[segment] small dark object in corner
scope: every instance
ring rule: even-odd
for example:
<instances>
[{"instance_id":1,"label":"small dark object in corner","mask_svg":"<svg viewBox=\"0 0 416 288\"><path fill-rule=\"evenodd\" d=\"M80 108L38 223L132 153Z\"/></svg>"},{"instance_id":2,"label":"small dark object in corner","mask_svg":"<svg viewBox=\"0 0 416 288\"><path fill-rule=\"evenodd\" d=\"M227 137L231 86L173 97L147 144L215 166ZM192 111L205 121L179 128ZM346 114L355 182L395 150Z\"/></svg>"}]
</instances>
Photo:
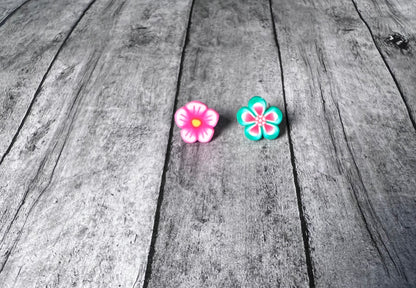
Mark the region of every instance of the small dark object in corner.
<instances>
[{"instance_id":1,"label":"small dark object in corner","mask_svg":"<svg viewBox=\"0 0 416 288\"><path fill-rule=\"evenodd\" d=\"M403 49L407 49L408 47L408 39L404 36L398 33L394 33L392 34L391 34L385 39L386 43L391 44L392 44L397 48Z\"/></svg>"}]
</instances>

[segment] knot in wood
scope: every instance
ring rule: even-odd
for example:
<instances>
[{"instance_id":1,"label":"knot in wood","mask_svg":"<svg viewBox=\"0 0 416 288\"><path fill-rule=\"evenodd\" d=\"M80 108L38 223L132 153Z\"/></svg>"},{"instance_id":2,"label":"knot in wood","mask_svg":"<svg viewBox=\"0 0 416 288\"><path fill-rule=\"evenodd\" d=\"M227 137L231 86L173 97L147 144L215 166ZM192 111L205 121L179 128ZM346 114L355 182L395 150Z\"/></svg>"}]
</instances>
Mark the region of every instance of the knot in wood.
<instances>
[{"instance_id":1,"label":"knot in wood","mask_svg":"<svg viewBox=\"0 0 416 288\"><path fill-rule=\"evenodd\" d=\"M395 32L395 33L389 35L385 40L386 43L391 44L395 47L397 48L404 49L408 49L408 45L409 41L408 40L405 36Z\"/></svg>"}]
</instances>

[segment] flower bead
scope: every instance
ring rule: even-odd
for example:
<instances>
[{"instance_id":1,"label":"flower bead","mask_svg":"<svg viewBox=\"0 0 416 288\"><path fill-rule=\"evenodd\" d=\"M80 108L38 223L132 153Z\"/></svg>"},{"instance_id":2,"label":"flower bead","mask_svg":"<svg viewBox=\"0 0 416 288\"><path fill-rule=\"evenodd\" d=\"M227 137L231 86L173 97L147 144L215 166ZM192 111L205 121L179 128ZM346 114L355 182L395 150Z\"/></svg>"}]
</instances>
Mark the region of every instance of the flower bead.
<instances>
[{"instance_id":1,"label":"flower bead","mask_svg":"<svg viewBox=\"0 0 416 288\"><path fill-rule=\"evenodd\" d=\"M193 143L197 141L204 143L210 142L214 134L214 128L217 124L219 119L219 115L216 111L212 109L207 107L204 103L197 101L192 101L177 110L174 117L176 125L182 129L180 133L182 138L184 142L189 143Z\"/></svg>"},{"instance_id":2,"label":"flower bead","mask_svg":"<svg viewBox=\"0 0 416 288\"><path fill-rule=\"evenodd\" d=\"M272 106L267 109L267 102L262 98L258 96L254 96L254 97L250 99L248 103L248 107L242 107L237 113L237 120L241 125L245 126L245 134L248 139L255 141L259 140L263 137L270 140L275 139L278 137L280 130L278 126L281 122L283 118L282 113L277 107Z\"/></svg>"}]
</instances>

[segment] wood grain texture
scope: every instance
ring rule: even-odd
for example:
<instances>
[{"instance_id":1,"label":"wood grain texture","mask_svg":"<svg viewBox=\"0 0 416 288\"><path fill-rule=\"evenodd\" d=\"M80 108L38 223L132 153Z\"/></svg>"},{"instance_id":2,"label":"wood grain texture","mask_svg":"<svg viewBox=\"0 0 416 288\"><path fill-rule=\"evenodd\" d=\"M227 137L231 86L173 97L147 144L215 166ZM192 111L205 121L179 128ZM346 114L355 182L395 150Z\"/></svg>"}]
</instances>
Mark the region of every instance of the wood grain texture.
<instances>
[{"instance_id":1,"label":"wood grain texture","mask_svg":"<svg viewBox=\"0 0 416 288\"><path fill-rule=\"evenodd\" d=\"M44 76L53 62L63 43L87 7L91 0L61 0L55 1L42 0L38 1L32 1L21 7L0 29L0 163L1 163L18 132L28 110L37 94Z\"/></svg>"},{"instance_id":2,"label":"wood grain texture","mask_svg":"<svg viewBox=\"0 0 416 288\"><path fill-rule=\"evenodd\" d=\"M37 98L12 148L0 167L0 281L2 287L130 287L140 287L143 280L152 232L155 210L160 184L176 90L178 72L190 6L189 1L95 1L66 42L44 82Z\"/></svg>"},{"instance_id":3,"label":"wood grain texture","mask_svg":"<svg viewBox=\"0 0 416 288\"><path fill-rule=\"evenodd\" d=\"M245 138L242 127L235 121L236 113L253 95L262 95L272 105L284 107L277 51L272 28L268 1L212 1L196 0L194 6L188 44L186 48L177 108L192 100L199 100L218 111L221 116L213 141L208 144L185 144L180 137L179 129L175 127L170 151L155 243L147 287L308 287L308 278L297 202L285 124L281 124L281 134L277 140L253 142Z\"/></svg>"},{"instance_id":4,"label":"wood grain texture","mask_svg":"<svg viewBox=\"0 0 416 288\"><path fill-rule=\"evenodd\" d=\"M350 1L293 1L273 0L273 9L282 62L290 132L296 164L296 172L310 239L311 255L316 287L414 287L416 283L416 188L416 141L415 132L400 94L393 79L375 46L368 30Z\"/></svg>"},{"instance_id":5,"label":"wood grain texture","mask_svg":"<svg viewBox=\"0 0 416 288\"><path fill-rule=\"evenodd\" d=\"M370 31L377 46L392 74L409 112L413 125L416 130L416 16L416 2L411 0L377 0L354 0L357 10Z\"/></svg>"},{"instance_id":6,"label":"wood grain texture","mask_svg":"<svg viewBox=\"0 0 416 288\"><path fill-rule=\"evenodd\" d=\"M28 3L28 2L32 0L1 0L0 3L0 27L6 22L8 18L9 18L18 10L24 5Z\"/></svg>"}]
</instances>

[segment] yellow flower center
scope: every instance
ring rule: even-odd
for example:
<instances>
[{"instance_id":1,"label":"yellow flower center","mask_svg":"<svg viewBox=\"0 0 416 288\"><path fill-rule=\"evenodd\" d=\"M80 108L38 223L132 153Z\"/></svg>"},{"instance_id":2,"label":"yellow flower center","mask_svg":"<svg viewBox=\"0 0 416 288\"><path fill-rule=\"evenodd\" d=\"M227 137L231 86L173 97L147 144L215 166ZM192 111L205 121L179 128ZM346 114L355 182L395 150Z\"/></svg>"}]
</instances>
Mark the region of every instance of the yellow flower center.
<instances>
[{"instance_id":1,"label":"yellow flower center","mask_svg":"<svg viewBox=\"0 0 416 288\"><path fill-rule=\"evenodd\" d=\"M200 127L202 123L199 119L193 119L191 122L192 126L196 128Z\"/></svg>"}]
</instances>

